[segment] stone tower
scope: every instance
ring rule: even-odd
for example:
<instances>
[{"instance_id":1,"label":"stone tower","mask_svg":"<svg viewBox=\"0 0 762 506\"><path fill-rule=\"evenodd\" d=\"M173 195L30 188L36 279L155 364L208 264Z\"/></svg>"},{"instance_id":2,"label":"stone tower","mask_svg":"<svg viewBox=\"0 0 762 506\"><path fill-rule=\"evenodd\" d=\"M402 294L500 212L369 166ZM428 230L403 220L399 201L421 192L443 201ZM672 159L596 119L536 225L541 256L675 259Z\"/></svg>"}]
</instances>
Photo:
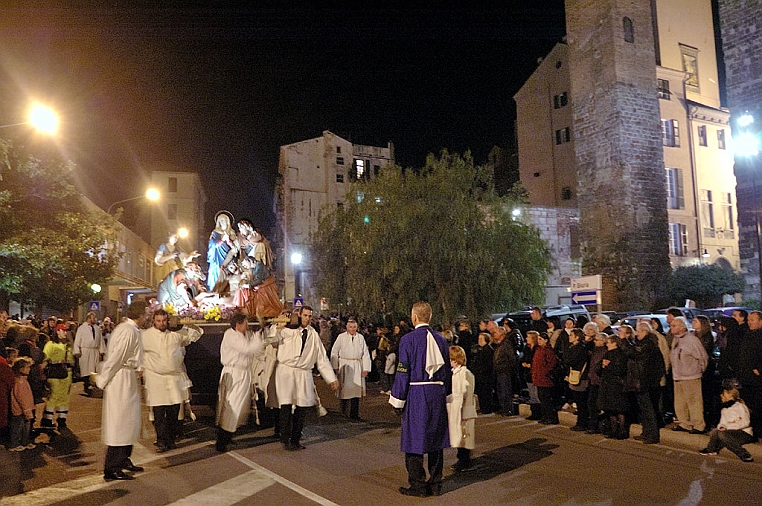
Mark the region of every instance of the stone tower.
<instances>
[{"instance_id":1,"label":"stone tower","mask_svg":"<svg viewBox=\"0 0 762 506\"><path fill-rule=\"evenodd\" d=\"M762 0L719 0L719 13L726 74L727 105L731 113L734 136L748 129L761 138L762 124ZM760 242L758 222L762 208L762 154L755 157L736 156L735 171L737 182L737 195L741 268L746 275L747 287L745 296L750 299L762 300L760 281L761 277ZM755 123L747 127L741 127L735 122L746 113L753 115Z\"/></svg>"},{"instance_id":2,"label":"stone tower","mask_svg":"<svg viewBox=\"0 0 762 506\"><path fill-rule=\"evenodd\" d=\"M566 0L566 17L576 161L579 182L578 197L579 202L583 275L601 274L603 278L603 303L605 307L620 309L649 309L657 302L669 275L667 200L655 63L654 29L652 12L654 0Z\"/></svg>"}]
</instances>

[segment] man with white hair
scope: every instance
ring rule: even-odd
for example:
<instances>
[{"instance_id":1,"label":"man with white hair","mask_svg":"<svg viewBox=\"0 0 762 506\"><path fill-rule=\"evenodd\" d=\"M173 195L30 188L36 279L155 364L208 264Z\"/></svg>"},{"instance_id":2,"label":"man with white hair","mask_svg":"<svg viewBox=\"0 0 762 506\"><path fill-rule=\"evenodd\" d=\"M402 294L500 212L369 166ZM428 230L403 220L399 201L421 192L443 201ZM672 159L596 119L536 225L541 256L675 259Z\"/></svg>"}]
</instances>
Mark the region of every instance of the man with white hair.
<instances>
[{"instance_id":1,"label":"man with white hair","mask_svg":"<svg viewBox=\"0 0 762 506\"><path fill-rule=\"evenodd\" d=\"M672 321L670 329L674 336L670 358L672 365L674 388L674 399L675 411L678 421L672 430L677 431L689 432L693 434L702 434L706 432L706 427L703 414L702 382L702 375L708 364L708 356L700 340L692 333L688 331L688 325L685 317L677 317Z\"/></svg>"},{"instance_id":2,"label":"man with white hair","mask_svg":"<svg viewBox=\"0 0 762 506\"><path fill-rule=\"evenodd\" d=\"M608 335L616 335L611 327L611 321L608 315L600 313L595 315L594 321L598 327L599 331Z\"/></svg>"}]
</instances>

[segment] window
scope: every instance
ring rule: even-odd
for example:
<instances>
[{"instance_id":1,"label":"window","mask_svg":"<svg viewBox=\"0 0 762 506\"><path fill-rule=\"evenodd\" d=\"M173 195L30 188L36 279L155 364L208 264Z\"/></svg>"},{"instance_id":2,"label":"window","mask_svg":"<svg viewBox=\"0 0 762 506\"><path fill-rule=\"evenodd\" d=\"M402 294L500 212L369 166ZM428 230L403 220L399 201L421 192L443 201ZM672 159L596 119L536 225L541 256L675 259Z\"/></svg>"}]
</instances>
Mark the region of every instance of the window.
<instances>
[{"instance_id":1,"label":"window","mask_svg":"<svg viewBox=\"0 0 762 506\"><path fill-rule=\"evenodd\" d=\"M700 146L707 146L707 133L706 126L703 126L703 125L698 127L698 131L699 143Z\"/></svg>"},{"instance_id":2,"label":"window","mask_svg":"<svg viewBox=\"0 0 762 506\"><path fill-rule=\"evenodd\" d=\"M169 177L168 180L168 192L171 193L175 193L177 192L178 182L176 177Z\"/></svg>"},{"instance_id":3,"label":"window","mask_svg":"<svg viewBox=\"0 0 762 506\"><path fill-rule=\"evenodd\" d=\"M713 211L712 190L701 190L701 219L703 231L703 236L712 238L715 236L715 232Z\"/></svg>"},{"instance_id":4,"label":"window","mask_svg":"<svg viewBox=\"0 0 762 506\"><path fill-rule=\"evenodd\" d=\"M337 208L343 208L343 202L337 202Z\"/></svg>"},{"instance_id":5,"label":"window","mask_svg":"<svg viewBox=\"0 0 762 506\"><path fill-rule=\"evenodd\" d=\"M632 20L628 17L623 17L623 30L624 38L625 42L632 43L634 42L634 33L633 24Z\"/></svg>"},{"instance_id":6,"label":"window","mask_svg":"<svg viewBox=\"0 0 762 506\"><path fill-rule=\"evenodd\" d=\"M168 204L168 208L167 217L170 220L177 220L177 204Z\"/></svg>"},{"instance_id":7,"label":"window","mask_svg":"<svg viewBox=\"0 0 762 506\"><path fill-rule=\"evenodd\" d=\"M721 203L723 216L722 217L722 226L724 230L724 239L734 239L734 214L733 209L732 194L727 192L721 192Z\"/></svg>"},{"instance_id":8,"label":"window","mask_svg":"<svg viewBox=\"0 0 762 506\"><path fill-rule=\"evenodd\" d=\"M572 192L570 187L566 186L568 187L563 187L561 191L561 199L564 200L571 200L572 196Z\"/></svg>"},{"instance_id":9,"label":"window","mask_svg":"<svg viewBox=\"0 0 762 506\"><path fill-rule=\"evenodd\" d=\"M670 84L668 80L664 79L658 79L658 88L657 86L658 94L658 98L665 100L671 100Z\"/></svg>"},{"instance_id":10,"label":"window","mask_svg":"<svg viewBox=\"0 0 762 506\"><path fill-rule=\"evenodd\" d=\"M698 62L697 58L698 50L690 46L680 44L681 57L683 70L687 74L686 87L689 91L699 92Z\"/></svg>"},{"instance_id":11,"label":"window","mask_svg":"<svg viewBox=\"0 0 762 506\"><path fill-rule=\"evenodd\" d=\"M359 180L365 178L366 174L365 167L365 161L360 159L356 159L354 169L355 167L355 179Z\"/></svg>"},{"instance_id":12,"label":"window","mask_svg":"<svg viewBox=\"0 0 762 506\"><path fill-rule=\"evenodd\" d=\"M564 129L560 129L555 131L555 137L557 145L570 142L570 131L569 127L565 127Z\"/></svg>"},{"instance_id":13,"label":"window","mask_svg":"<svg viewBox=\"0 0 762 506\"><path fill-rule=\"evenodd\" d=\"M676 256L685 256L688 250L687 229L686 225L677 223L669 223L669 254Z\"/></svg>"},{"instance_id":14,"label":"window","mask_svg":"<svg viewBox=\"0 0 762 506\"><path fill-rule=\"evenodd\" d=\"M562 93L554 96L554 109L558 109L564 107L568 104L568 95L567 91Z\"/></svg>"},{"instance_id":15,"label":"window","mask_svg":"<svg viewBox=\"0 0 762 506\"><path fill-rule=\"evenodd\" d=\"M373 172L375 177L378 177L380 173L380 166L378 165L374 165L373 168Z\"/></svg>"},{"instance_id":16,"label":"window","mask_svg":"<svg viewBox=\"0 0 762 506\"><path fill-rule=\"evenodd\" d=\"M342 174L336 174L336 183L343 183L344 181L344 175Z\"/></svg>"},{"instance_id":17,"label":"window","mask_svg":"<svg viewBox=\"0 0 762 506\"><path fill-rule=\"evenodd\" d=\"M336 146L336 153L339 154L341 153L341 146Z\"/></svg>"},{"instance_id":18,"label":"window","mask_svg":"<svg viewBox=\"0 0 762 506\"><path fill-rule=\"evenodd\" d=\"M337 155L336 160L336 164L339 165L344 165L344 158L342 157L338 157Z\"/></svg>"},{"instance_id":19,"label":"window","mask_svg":"<svg viewBox=\"0 0 762 506\"><path fill-rule=\"evenodd\" d=\"M684 196L683 179L682 170L677 168L666 168L667 185L668 207L670 209L685 209Z\"/></svg>"},{"instance_id":20,"label":"window","mask_svg":"<svg viewBox=\"0 0 762 506\"><path fill-rule=\"evenodd\" d=\"M680 147L679 124L677 120L666 120L662 119L661 121L663 145L670 147Z\"/></svg>"},{"instance_id":21,"label":"window","mask_svg":"<svg viewBox=\"0 0 762 506\"><path fill-rule=\"evenodd\" d=\"M718 129L717 132L718 149L722 149L722 150L726 149L725 130L723 129Z\"/></svg>"}]
</instances>

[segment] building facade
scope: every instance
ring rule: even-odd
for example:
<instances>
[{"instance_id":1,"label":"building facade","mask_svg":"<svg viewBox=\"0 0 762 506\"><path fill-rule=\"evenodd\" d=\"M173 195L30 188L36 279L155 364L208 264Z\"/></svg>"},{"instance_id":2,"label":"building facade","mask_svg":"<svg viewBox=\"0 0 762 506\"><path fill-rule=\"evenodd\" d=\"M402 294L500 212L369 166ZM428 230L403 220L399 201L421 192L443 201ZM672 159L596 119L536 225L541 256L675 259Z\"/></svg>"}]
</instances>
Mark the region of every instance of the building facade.
<instances>
[{"instance_id":1,"label":"building facade","mask_svg":"<svg viewBox=\"0 0 762 506\"><path fill-rule=\"evenodd\" d=\"M201 264L206 263L207 242L211 228L206 226L204 222L207 197L198 174L194 172L180 171L154 170L151 175L151 186L159 190L161 197L157 205L152 206L151 217L151 245L155 252L159 245L166 242L170 232L177 232L183 228L187 230L187 237L181 237L178 244L184 251L189 252L196 250L202 254L196 260ZM162 280L153 280L157 286Z\"/></svg>"},{"instance_id":2,"label":"building facade","mask_svg":"<svg viewBox=\"0 0 762 506\"><path fill-rule=\"evenodd\" d=\"M762 0L719 0L719 14L726 78L727 105L731 113L734 135L747 131L760 140L762 127ZM761 290L762 262L760 255L760 213L762 209L762 157L758 154L750 156L737 156L735 162L735 172L737 183L740 261L742 270L746 277L746 298L762 300ZM740 125L735 121L747 114L754 118L754 123L744 126Z\"/></svg>"},{"instance_id":3,"label":"building facade","mask_svg":"<svg viewBox=\"0 0 762 506\"><path fill-rule=\"evenodd\" d=\"M320 212L343 205L349 182L375 177L383 166L394 165L394 147L390 141L385 148L355 144L327 130L319 137L280 147L279 172L275 197L277 230L274 242L277 259L277 277L282 295L288 305L300 293L306 304L320 308L320 295L316 293L311 273L310 236L317 231Z\"/></svg>"},{"instance_id":4,"label":"building facade","mask_svg":"<svg viewBox=\"0 0 762 506\"><path fill-rule=\"evenodd\" d=\"M609 290L619 290L628 277L664 278L665 245L671 267L711 262L733 270L740 267L736 218L735 183L728 111L721 108L710 1L664 0L630 5L613 2L600 12L584 2L566 2L570 42L557 44L516 95L520 174L533 206L580 209L580 240L584 274L602 274L610 280L620 278ZM627 250L616 259L595 246ZM644 294L643 304L657 289L653 287Z\"/></svg>"}]
</instances>

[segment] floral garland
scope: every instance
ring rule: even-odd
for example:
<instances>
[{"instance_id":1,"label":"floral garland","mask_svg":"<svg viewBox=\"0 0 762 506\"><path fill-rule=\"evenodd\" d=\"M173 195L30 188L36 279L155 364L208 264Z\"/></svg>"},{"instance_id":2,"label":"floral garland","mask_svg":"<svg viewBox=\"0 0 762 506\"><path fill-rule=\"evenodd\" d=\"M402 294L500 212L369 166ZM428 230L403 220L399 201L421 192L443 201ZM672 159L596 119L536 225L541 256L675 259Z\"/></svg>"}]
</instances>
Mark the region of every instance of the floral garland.
<instances>
[{"instance_id":1,"label":"floral garland","mask_svg":"<svg viewBox=\"0 0 762 506\"><path fill-rule=\"evenodd\" d=\"M169 315L178 317L182 322L201 321L213 322L229 321L232 316L241 310L235 307L222 306L216 305L204 308L200 308L191 306L186 306L176 309L172 303L167 303L162 307Z\"/></svg>"}]
</instances>

